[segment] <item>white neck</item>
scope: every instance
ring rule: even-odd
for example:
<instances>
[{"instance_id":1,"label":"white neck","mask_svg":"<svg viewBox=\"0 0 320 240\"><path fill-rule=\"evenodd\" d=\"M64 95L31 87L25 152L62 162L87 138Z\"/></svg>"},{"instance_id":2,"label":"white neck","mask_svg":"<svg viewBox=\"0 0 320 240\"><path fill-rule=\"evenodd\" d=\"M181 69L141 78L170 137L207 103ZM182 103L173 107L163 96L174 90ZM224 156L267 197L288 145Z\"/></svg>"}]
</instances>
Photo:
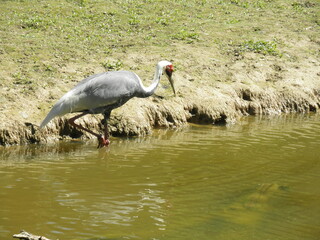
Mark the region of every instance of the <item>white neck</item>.
<instances>
[{"instance_id":1,"label":"white neck","mask_svg":"<svg viewBox=\"0 0 320 240\"><path fill-rule=\"evenodd\" d=\"M154 78L150 86L146 87L143 84L140 78L139 77L139 82L141 89L141 96L143 97L147 97L152 95L156 89L160 81L161 76L163 71L163 67L169 64L171 64L167 61L161 61L157 64L155 73Z\"/></svg>"}]
</instances>

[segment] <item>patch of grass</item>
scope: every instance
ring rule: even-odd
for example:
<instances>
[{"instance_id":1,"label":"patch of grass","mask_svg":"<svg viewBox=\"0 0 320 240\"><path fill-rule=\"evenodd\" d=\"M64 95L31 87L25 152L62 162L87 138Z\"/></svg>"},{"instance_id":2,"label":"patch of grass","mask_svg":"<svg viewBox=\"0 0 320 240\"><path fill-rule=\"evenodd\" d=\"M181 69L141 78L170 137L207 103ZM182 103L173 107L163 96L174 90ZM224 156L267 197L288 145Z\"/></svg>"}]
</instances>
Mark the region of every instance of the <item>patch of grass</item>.
<instances>
[{"instance_id":1,"label":"patch of grass","mask_svg":"<svg viewBox=\"0 0 320 240\"><path fill-rule=\"evenodd\" d=\"M28 85L33 83L26 75L19 71L20 72L16 72L12 74L12 76L14 79L13 83L17 85Z\"/></svg>"},{"instance_id":2,"label":"patch of grass","mask_svg":"<svg viewBox=\"0 0 320 240\"><path fill-rule=\"evenodd\" d=\"M240 22L240 20L238 19L229 19L231 20L227 20L226 23L229 24L235 24Z\"/></svg>"},{"instance_id":3,"label":"patch of grass","mask_svg":"<svg viewBox=\"0 0 320 240\"><path fill-rule=\"evenodd\" d=\"M108 60L105 62L101 63L101 64L105 69L107 71L115 71L120 70L123 66L123 65L122 61L118 60L114 61Z\"/></svg>"},{"instance_id":4,"label":"patch of grass","mask_svg":"<svg viewBox=\"0 0 320 240\"><path fill-rule=\"evenodd\" d=\"M157 17L155 21L157 23L165 26L169 25L169 20L165 18L161 17Z\"/></svg>"},{"instance_id":5,"label":"patch of grass","mask_svg":"<svg viewBox=\"0 0 320 240\"><path fill-rule=\"evenodd\" d=\"M141 21L140 20L138 16L136 15L134 15L130 17L129 20L129 24L131 25L135 25L135 26L139 25Z\"/></svg>"},{"instance_id":6,"label":"patch of grass","mask_svg":"<svg viewBox=\"0 0 320 240\"><path fill-rule=\"evenodd\" d=\"M79 6L84 7L85 7L88 1L89 0L73 0L73 2L77 3Z\"/></svg>"},{"instance_id":7,"label":"patch of grass","mask_svg":"<svg viewBox=\"0 0 320 240\"><path fill-rule=\"evenodd\" d=\"M269 0L257 0L253 1L241 0L230 0L229 2L234 5L239 6L237 7L248 8L252 7L257 8L263 8L267 5L265 4L272 2Z\"/></svg>"},{"instance_id":8,"label":"patch of grass","mask_svg":"<svg viewBox=\"0 0 320 240\"><path fill-rule=\"evenodd\" d=\"M243 42L240 46L240 51L249 51L262 54L265 55L270 55L279 56L281 55L278 49L277 48L277 43L274 41L262 41L264 40L256 41L251 40Z\"/></svg>"},{"instance_id":9,"label":"patch of grass","mask_svg":"<svg viewBox=\"0 0 320 240\"><path fill-rule=\"evenodd\" d=\"M304 1L306 2L294 2L290 5L296 10L301 10L303 8L311 8L316 6L316 4L312 2L308 1Z\"/></svg>"},{"instance_id":10,"label":"patch of grass","mask_svg":"<svg viewBox=\"0 0 320 240\"><path fill-rule=\"evenodd\" d=\"M182 30L175 34L171 35L171 39L180 40L184 41L189 44L194 42L195 41L199 41L199 34L194 32L189 31L182 29L184 30Z\"/></svg>"},{"instance_id":11,"label":"patch of grass","mask_svg":"<svg viewBox=\"0 0 320 240\"><path fill-rule=\"evenodd\" d=\"M237 0L230 0L230 3L233 4L234 4L241 7L248 8L249 4L247 1Z\"/></svg>"},{"instance_id":12,"label":"patch of grass","mask_svg":"<svg viewBox=\"0 0 320 240\"><path fill-rule=\"evenodd\" d=\"M25 18L21 19L21 27L23 28L40 29L44 29L51 25L52 23L53 22L41 16L37 15L33 16L29 16Z\"/></svg>"}]
</instances>

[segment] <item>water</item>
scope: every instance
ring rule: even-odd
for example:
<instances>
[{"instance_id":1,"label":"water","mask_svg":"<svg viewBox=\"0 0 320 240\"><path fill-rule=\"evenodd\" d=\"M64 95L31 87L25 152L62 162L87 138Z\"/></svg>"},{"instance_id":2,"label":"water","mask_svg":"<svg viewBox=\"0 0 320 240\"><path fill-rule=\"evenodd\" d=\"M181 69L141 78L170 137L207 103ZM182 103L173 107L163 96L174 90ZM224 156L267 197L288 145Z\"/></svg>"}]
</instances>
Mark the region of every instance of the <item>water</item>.
<instances>
[{"instance_id":1,"label":"water","mask_svg":"<svg viewBox=\"0 0 320 240\"><path fill-rule=\"evenodd\" d=\"M109 149L96 149L96 142L72 142L55 145L0 148L0 239L10 239L22 229L54 239L182 239L217 239L221 240L246 239L292 239L320 239L320 117L316 115L290 115L270 118L246 118L239 124L232 126L193 126L172 131L156 130L152 136L129 139L114 139Z\"/></svg>"}]
</instances>

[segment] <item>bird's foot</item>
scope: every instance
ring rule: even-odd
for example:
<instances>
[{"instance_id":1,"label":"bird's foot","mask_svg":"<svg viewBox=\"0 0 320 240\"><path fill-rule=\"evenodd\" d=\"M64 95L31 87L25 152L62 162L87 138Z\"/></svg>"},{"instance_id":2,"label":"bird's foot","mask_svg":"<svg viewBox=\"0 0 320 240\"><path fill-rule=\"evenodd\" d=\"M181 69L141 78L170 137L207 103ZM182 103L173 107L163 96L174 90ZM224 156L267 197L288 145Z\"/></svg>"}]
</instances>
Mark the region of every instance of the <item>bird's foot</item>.
<instances>
[{"instance_id":1,"label":"bird's foot","mask_svg":"<svg viewBox=\"0 0 320 240\"><path fill-rule=\"evenodd\" d=\"M104 136L100 136L99 138L98 136L98 143L99 141L98 146L98 148L101 148L105 146L106 147L110 144L110 140L107 138L106 140Z\"/></svg>"}]
</instances>

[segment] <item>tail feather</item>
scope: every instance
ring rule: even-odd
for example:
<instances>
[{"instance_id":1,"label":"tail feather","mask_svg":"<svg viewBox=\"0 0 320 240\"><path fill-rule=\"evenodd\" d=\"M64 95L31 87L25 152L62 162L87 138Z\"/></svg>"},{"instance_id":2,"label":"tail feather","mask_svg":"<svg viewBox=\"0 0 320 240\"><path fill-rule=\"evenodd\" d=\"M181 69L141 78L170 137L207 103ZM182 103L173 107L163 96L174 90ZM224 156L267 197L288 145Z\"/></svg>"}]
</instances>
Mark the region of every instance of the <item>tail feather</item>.
<instances>
[{"instance_id":1,"label":"tail feather","mask_svg":"<svg viewBox=\"0 0 320 240\"><path fill-rule=\"evenodd\" d=\"M45 118L40 125L40 128L42 128L46 126L54 117L64 115L65 113L64 109L63 108L63 104L58 102L57 105L56 103Z\"/></svg>"},{"instance_id":2,"label":"tail feather","mask_svg":"<svg viewBox=\"0 0 320 240\"><path fill-rule=\"evenodd\" d=\"M42 128L46 126L53 118L57 116L61 116L71 112L73 112L74 108L75 105L79 104L79 93L76 92L72 89L59 99L58 101L52 108L48 114L45 118L40 125L40 128ZM86 101L85 99L84 102Z\"/></svg>"}]
</instances>

